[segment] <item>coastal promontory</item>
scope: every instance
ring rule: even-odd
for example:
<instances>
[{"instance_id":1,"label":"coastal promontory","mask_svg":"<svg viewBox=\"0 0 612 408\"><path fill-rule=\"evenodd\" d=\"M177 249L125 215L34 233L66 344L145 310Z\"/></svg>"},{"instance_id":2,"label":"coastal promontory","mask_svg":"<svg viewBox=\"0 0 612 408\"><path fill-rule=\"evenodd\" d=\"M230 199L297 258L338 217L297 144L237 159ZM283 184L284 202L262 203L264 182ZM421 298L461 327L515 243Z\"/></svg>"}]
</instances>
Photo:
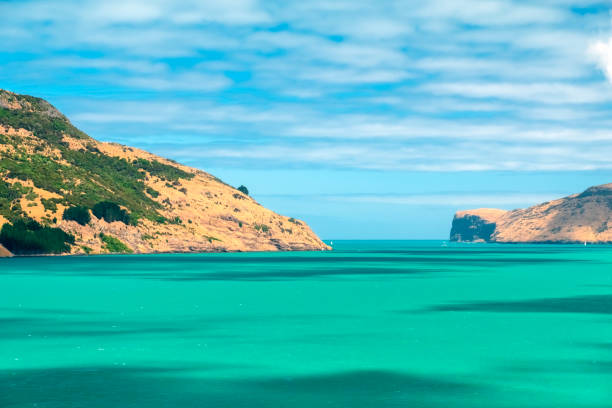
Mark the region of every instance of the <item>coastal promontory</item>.
<instances>
[{"instance_id":1,"label":"coastal promontory","mask_svg":"<svg viewBox=\"0 0 612 408\"><path fill-rule=\"evenodd\" d=\"M0 90L0 246L0 253L27 254L79 254L256 251L327 250L328 246L317 237L304 221L280 215L262 206L249 196L246 188L234 188L212 175L138 149L114 143L99 142L78 129L59 111L44 99Z\"/></svg>"},{"instance_id":2,"label":"coastal promontory","mask_svg":"<svg viewBox=\"0 0 612 408\"><path fill-rule=\"evenodd\" d=\"M451 241L476 242L537 243L605 243L612 242L612 183L589 188L583 192L523 209L517 209L508 211L495 209L479 209L459 211L454 215L450 236Z\"/></svg>"}]
</instances>

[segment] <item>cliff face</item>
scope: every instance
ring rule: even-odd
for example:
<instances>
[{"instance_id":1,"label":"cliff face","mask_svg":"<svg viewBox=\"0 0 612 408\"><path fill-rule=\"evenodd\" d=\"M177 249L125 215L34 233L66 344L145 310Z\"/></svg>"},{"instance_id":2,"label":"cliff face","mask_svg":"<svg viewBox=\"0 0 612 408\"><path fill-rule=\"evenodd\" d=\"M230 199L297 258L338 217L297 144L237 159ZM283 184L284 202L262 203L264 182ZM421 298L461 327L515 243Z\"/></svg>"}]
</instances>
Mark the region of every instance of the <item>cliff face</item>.
<instances>
[{"instance_id":1,"label":"cliff face","mask_svg":"<svg viewBox=\"0 0 612 408\"><path fill-rule=\"evenodd\" d=\"M491 235L495 232L497 219L507 212L503 210L482 208L482 209L462 211L456 213L452 223L450 238L453 241L478 242L485 242L490 241Z\"/></svg>"},{"instance_id":2,"label":"cliff face","mask_svg":"<svg viewBox=\"0 0 612 408\"><path fill-rule=\"evenodd\" d=\"M96 141L74 127L65 116L44 100L0 90L0 229L0 243L18 253L40 253L40 242L65 232L65 248L55 249L55 253L90 253L131 252L140 253L173 252L312 250L329 250L304 222L277 214L263 207L250 197L209 174L131 147Z\"/></svg>"},{"instance_id":3,"label":"cliff face","mask_svg":"<svg viewBox=\"0 0 612 408\"><path fill-rule=\"evenodd\" d=\"M457 213L454 218L451 232L451 241L475 241L480 240L488 242L559 242L563 243L578 242L590 242L595 243L612 242L612 183L589 188L581 194L577 194L524 209L508 211L483 209L462 211Z\"/></svg>"}]
</instances>

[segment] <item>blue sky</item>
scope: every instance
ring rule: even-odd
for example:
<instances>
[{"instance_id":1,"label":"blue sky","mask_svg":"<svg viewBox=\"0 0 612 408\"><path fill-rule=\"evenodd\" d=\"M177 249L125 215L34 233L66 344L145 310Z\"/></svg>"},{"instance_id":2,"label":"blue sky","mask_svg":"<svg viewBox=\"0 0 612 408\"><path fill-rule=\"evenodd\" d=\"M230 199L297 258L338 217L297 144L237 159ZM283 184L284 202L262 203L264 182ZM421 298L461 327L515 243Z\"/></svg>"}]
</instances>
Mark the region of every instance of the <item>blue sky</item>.
<instances>
[{"instance_id":1,"label":"blue sky","mask_svg":"<svg viewBox=\"0 0 612 408\"><path fill-rule=\"evenodd\" d=\"M432 0L428 1L266 1L246 0L224 1L0 1L0 88L45 97L68 115L77 126L99 140L130 144L205 170L235 185L246 184L256 199L276 211L308 221L323 238L446 239L454 210L478 207L518 208L583 190L590 185L612 182L612 28L609 2L591 1Z\"/></svg>"}]
</instances>

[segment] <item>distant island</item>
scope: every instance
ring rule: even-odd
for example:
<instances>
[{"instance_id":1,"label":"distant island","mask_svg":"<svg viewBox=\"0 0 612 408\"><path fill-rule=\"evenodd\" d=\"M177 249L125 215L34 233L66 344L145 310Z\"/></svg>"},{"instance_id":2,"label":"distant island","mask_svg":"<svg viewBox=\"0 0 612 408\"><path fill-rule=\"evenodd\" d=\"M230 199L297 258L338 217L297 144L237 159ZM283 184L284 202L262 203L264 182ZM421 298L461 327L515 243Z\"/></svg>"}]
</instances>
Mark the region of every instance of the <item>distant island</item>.
<instances>
[{"instance_id":1,"label":"distant island","mask_svg":"<svg viewBox=\"0 0 612 408\"><path fill-rule=\"evenodd\" d=\"M73 126L65 116L43 99L0 90L0 256L42 254L80 254L254 251L325 250L329 249L303 221L277 214L263 207L249 196L247 187L234 188L209 174L141 150L113 143L98 142Z\"/></svg>"},{"instance_id":2,"label":"distant island","mask_svg":"<svg viewBox=\"0 0 612 408\"><path fill-rule=\"evenodd\" d=\"M457 212L454 217L450 234L451 241L475 242L537 243L612 243L612 183L589 188L584 192L527 208L509 211L484 208Z\"/></svg>"}]
</instances>

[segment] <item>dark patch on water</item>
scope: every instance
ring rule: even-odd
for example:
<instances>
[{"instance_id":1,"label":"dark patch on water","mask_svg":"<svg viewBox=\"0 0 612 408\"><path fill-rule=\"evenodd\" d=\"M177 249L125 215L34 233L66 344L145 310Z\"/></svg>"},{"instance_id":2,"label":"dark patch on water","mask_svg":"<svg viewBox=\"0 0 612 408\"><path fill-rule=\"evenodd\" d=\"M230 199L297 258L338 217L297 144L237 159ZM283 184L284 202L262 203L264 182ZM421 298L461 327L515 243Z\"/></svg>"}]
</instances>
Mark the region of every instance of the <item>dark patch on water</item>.
<instances>
[{"instance_id":1,"label":"dark patch on water","mask_svg":"<svg viewBox=\"0 0 612 408\"><path fill-rule=\"evenodd\" d=\"M601 350L612 351L612 342L596 342L594 343L587 343L581 345L589 348L593 348Z\"/></svg>"},{"instance_id":2,"label":"dark patch on water","mask_svg":"<svg viewBox=\"0 0 612 408\"><path fill-rule=\"evenodd\" d=\"M158 255L116 256L84 258L48 258L44 269L40 268L40 258L26 258L20 268L4 271L4 274L58 276L84 276L163 280L169 281L261 281L340 277L345 276L392 275L400 277L417 276L431 273L448 272L455 270L464 271L469 267L471 272L481 271L485 268L511 267L521 265L556 265L562 263L585 263L594 261L548 257L528 256L512 257L474 256L474 251L452 251L453 256L449 256L447 251L412 251L433 256L373 256L369 255L351 256L328 253L305 256L297 254L265 255L258 254L206 255L180 255L174 256Z\"/></svg>"},{"instance_id":3,"label":"dark patch on water","mask_svg":"<svg viewBox=\"0 0 612 408\"><path fill-rule=\"evenodd\" d=\"M589 314L602 314L607 315L612 314L612 295L588 295L581 296L558 298L552 298L532 299L516 301L492 301L450 304L437 305L427 309L436 312L484 312L507 313L566 313Z\"/></svg>"},{"instance_id":4,"label":"dark patch on water","mask_svg":"<svg viewBox=\"0 0 612 408\"><path fill-rule=\"evenodd\" d=\"M507 256L519 254L519 252L502 253L505 257L488 256L484 257L474 257L479 254L495 255L494 252L455 251L451 253L444 251L437 252L429 251L419 251L419 253L404 253L408 256L377 256L367 255L349 256L333 253L326 253L320 256L300 256L292 254L282 254L285 256L264 256L244 254L231 254L231 256L221 256L217 254L201 255L176 255L172 256L160 255L106 256L79 257L67 258L50 257L45 259L45 271L86 270L92 267L92 262L100 261L110 270L121 268L141 270L145 264L146 268L163 269L170 267L175 268L178 263L182 269L195 269L202 266L231 265L246 267L250 265L308 264L353 263L447 263L476 264L489 263L496 264L531 263L594 262L590 260L550 257L541 257L542 253L523 252L536 256L526 257ZM15 271L5 269L2 273L8 273L37 271L40 267L40 258L19 258L20 263L16 265ZM378 253L369 251L368 255Z\"/></svg>"},{"instance_id":5,"label":"dark patch on water","mask_svg":"<svg viewBox=\"0 0 612 408\"><path fill-rule=\"evenodd\" d=\"M20 314L49 315L84 315L97 314L97 312L88 311L71 309L40 308L18 307L0 307L0 313L16 313Z\"/></svg>"},{"instance_id":6,"label":"dark patch on water","mask_svg":"<svg viewBox=\"0 0 612 408\"><path fill-rule=\"evenodd\" d=\"M65 337L91 337L114 336L137 335L151 335L172 334L187 331L187 329L176 327L147 326L146 324L130 322L123 324L114 324L109 322L71 321L66 321L59 319L28 319L12 318L0 319L0 328L2 331L0 335L0 340L13 339L30 339L54 337L60 338Z\"/></svg>"},{"instance_id":7,"label":"dark patch on water","mask_svg":"<svg viewBox=\"0 0 612 408\"><path fill-rule=\"evenodd\" d=\"M293 323L354 318L357 316L338 314L266 314L248 315L239 315L218 317L214 316L208 317L177 317L167 318L159 317L153 320L131 320L119 318L115 320L67 320L58 315L54 318L24 318L18 317L0 318L0 340L16 339L31 340L43 338L84 337L142 336L179 335L183 338L203 338L208 339L229 338L236 339L236 336L229 336L222 331L231 326L244 324L246 322L267 322L280 323L291 329Z\"/></svg>"},{"instance_id":8,"label":"dark patch on water","mask_svg":"<svg viewBox=\"0 0 612 408\"><path fill-rule=\"evenodd\" d=\"M26 318L10 317L8 318L0 318L0 327L3 331L0 337L4 337L5 334L4 331L7 328L12 326L19 325L31 324L37 321L38 321L38 319L30 318Z\"/></svg>"},{"instance_id":9,"label":"dark patch on water","mask_svg":"<svg viewBox=\"0 0 612 408\"><path fill-rule=\"evenodd\" d=\"M0 407L74 408L78 407L99 408L169 407L194 408L208 407L223 408L311 408L315 407L354 408L407 407L436 408L448 407L451 400L454 407L491 406L490 402L479 403L477 398L485 392L485 387L460 382L448 381L390 371L351 371L320 375L253 378L236 378L210 377L218 370L222 370L224 366L211 365L196 369L209 377L198 377L191 375L195 368L184 369L140 367L72 367L62 368L0 371Z\"/></svg>"},{"instance_id":10,"label":"dark patch on water","mask_svg":"<svg viewBox=\"0 0 612 408\"><path fill-rule=\"evenodd\" d=\"M555 361L543 360L539 361L517 362L501 367L502 371L524 375L549 373L558 374L562 373L567 374L593 373L598 374L612 375L612 360L600 360L594 359L592 360L577 360Z\"/></svg>"},{"instance_id":11,"label":"dark patch on water","mask_svg":"<svg viewBox=\"0 0 612 408\"><path fill-rule=\"evenodd\" d=\"M222 270L218 272L200 272L215 268L198 268L190 269L189 265L180 264L180 270L186 272L176 272L176 263L166 267L158 265L131 267L127 266L121 267L109 267L108 271L90 270L82 270L62 271L53 275L58 276L75 276L106 277L159 280L168 281L272 281L302 279L302 278L381 275L409 276L432 273L451 272L447 269L435 268L408 268L397 265L384 267L368 266L348 266L336 268L323 267L313 268L279 269L273 265L268 268L258 268L254 270L250 269L248 264L237 264L235 269ZM50 275L48 270L36 273L38 275ZM122 272L128 270L133 272Z\"/></svg>"},{"instance_id":12,"label":"dark patch on water","mask_svg":"<svg viewBox=\"0 0 612 408\"><path fill-rule=\"evenodd\" d=\"M389 371L373 371L352 371L336 374L327 374L301 377L275 378L252 381L252 386L266 388L280 392L284 391L290 394L299 393L321 393L329 395L339 395L346 394L349 389L357 398L383 394L393 395L399 393L413 393L433 392L445 394L452 393L452 394L477 391L479 387L462 383L446 381Z\"/></svg>"},{"instance_id":13,"label":"dark patch on water","mask_svg":"<svg viewBox=\"0 0 612 408\"><path fill-rule=\"evenodd\" d=\"M339 268L337 269L323 269L301 270L249 272L236 272L236 271L216 273L194 273L172 274L167 275L161 274L155 274L148 276L151 278L172 281L203 281L214 280L257 281L280 280L288 280L304 278L323 277L334 277L364 275L410 275L439 272L443 272L446 270L438 269L415 269L367 268Z\"/></svg>"}]
</instances>

